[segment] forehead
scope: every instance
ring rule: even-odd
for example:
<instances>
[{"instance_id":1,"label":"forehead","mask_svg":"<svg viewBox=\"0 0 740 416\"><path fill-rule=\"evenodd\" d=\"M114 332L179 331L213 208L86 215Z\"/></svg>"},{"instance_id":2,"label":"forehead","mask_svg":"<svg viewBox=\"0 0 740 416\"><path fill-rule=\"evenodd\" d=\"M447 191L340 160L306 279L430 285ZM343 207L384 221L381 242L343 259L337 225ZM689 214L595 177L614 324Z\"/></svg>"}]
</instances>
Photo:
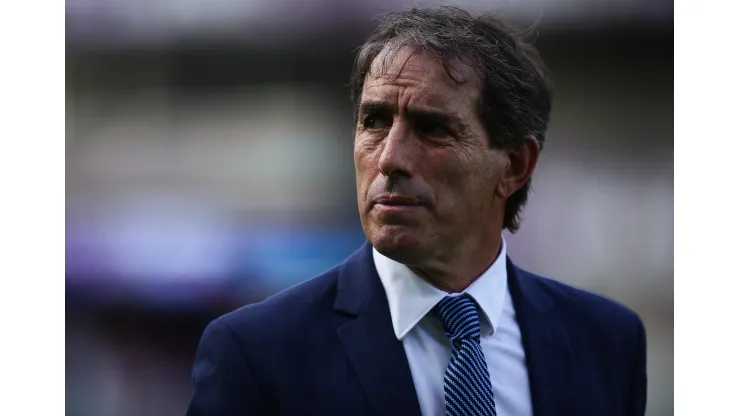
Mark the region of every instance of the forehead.
<instances>
[{"instance_id":1,"label":"forehead","mask_svg":"<svg viewBox=\"0 0 740 416\"><path fill-rule=\"evenodd\" d=\"M440 58L421 52L416 52L408 46L395 50L386 47L373 61L366 76L362 94L362 101L373 100L391 102L400 106L411 105L442 109L450 111L472 110L479 96L480 78L474 69L459 61L449 62L446 69Z\"/></svg>"}]
</instances>

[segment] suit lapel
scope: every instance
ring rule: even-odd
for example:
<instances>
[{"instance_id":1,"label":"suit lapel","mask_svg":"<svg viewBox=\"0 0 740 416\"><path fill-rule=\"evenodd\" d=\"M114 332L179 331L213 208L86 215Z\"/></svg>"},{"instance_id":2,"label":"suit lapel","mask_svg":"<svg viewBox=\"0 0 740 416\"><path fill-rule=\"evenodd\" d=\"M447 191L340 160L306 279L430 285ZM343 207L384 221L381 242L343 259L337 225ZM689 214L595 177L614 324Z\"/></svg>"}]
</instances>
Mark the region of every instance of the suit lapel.
<instances>
[{"instance_id":1,"label":"suit lapel","mask_svg":"<svg viewBox=\"0 0 740 416\"><path fill-rule=\"evenodd\" d=\"M420 409L410 370L402 343L394 335L390 313L385 293L372 260L372 246L367 242L359 251L352 256L340 267L338 280L337 295L334 306L336 311L355 318L338 328L337 332L356 373L375 413L381 415L421 415Z\"/></svg>"},{"instance_id":2,"label":"suit lapel","mask_svg":"<svg viewBox=\"0 0 740 416\"><path fill-rule=\"evenodd\" d=\"M572 381L573 355L568 335L562 323L554 317L552 310L555 306L552 300L537 284L533 276L519 269L507 258L507 270L509 287L522 337L522 341L525 352L528 371L534 416L573 415L575 410L574 403L576 398L572 389Z\"/></svg>"}]
</instances>

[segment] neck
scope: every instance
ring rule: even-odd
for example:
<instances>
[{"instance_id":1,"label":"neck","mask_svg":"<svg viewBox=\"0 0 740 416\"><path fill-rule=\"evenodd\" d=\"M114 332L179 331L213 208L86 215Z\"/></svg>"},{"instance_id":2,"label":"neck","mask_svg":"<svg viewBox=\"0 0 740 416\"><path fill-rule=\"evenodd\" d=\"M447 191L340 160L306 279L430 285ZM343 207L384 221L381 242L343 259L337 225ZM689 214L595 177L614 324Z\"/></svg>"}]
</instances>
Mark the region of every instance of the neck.
<instances>
[{"instance_id":1,"label":"neck","mask_svg":"<svg viewBox=\"0 0 740 416\"><path fill-rule=\"evenodd\" d=\"M498 236L483 244L477 244L474 249L463 249L442 258L434 259L423 265L415 266L408 266L411 270L434 286L448 293L460 293L468 287L487 269L495 262L501 250L501 238L499 232Z\"/></svg>"}]
</instances>

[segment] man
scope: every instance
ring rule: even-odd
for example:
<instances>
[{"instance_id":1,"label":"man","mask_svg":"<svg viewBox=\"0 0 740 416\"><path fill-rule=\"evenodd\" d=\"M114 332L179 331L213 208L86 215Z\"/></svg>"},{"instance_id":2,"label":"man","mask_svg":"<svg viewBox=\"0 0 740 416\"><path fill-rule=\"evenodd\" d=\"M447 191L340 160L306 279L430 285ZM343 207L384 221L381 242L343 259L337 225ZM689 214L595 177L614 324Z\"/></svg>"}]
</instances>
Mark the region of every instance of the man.
<instances>
[{"instance_id":1,"label":"man","mask_svg":"<svg viewBox=\"0 0 740 416\"><path fill-rule=\"evenodd\" d=\"M501 231L515 231L545 136L551 98L537 53L494 16L474 16L453 7L389 14L358 52L352 78L356 123L354 155L359 213L368 242L339 266L260 303L242 308L215 320L205 329L192 370L195 388L188 415L643 415L646 402L646 348L644 327L635 313L609 300L525 271L510 262Z\"/></svg>"}]
</instances>

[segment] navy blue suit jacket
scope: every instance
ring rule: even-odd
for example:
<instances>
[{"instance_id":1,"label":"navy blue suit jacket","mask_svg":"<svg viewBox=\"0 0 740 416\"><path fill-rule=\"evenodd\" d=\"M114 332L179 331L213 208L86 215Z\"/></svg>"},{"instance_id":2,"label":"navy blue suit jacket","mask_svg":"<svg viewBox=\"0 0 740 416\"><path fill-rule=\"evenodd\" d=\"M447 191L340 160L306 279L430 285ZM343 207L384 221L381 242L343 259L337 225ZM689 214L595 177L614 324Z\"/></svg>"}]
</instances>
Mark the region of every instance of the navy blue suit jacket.
<instances>
[{"instance_id":1,"label":"navy blue suit jacket","mask_svg":"<svg viewBox=\"0 0 740 416\"><path fill-rule=\"evenodd\" d=\"M197 351L193 371L194 393L187 412L188 416L275 415L420 415L417 397L402 343L394 335L388 303L373 262L371 245L367 243L338 267L258 303L241 308L212 321L205 330ZM522 336L530 382L534 416L568 415L573 416L644 415L646 403L646 344L644 327L637 315L623 306L598 296L519 269L507 259L508 282Z\"/></svg>"}]
</instances>

